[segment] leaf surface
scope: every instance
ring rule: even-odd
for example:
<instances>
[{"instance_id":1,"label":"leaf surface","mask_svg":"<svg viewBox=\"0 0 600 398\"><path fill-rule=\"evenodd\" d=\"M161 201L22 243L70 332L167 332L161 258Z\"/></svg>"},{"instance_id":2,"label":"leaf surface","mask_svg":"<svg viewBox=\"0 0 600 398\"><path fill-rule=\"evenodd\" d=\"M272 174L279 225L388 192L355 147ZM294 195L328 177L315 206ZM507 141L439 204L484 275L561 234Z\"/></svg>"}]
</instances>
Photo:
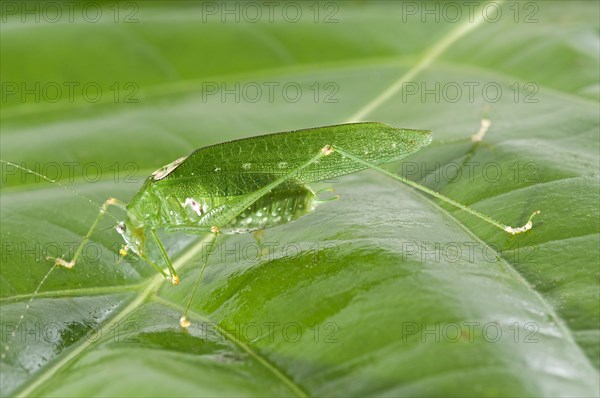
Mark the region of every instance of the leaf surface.
<instances>
[{"instance_id":1,"label":"leaf surface","mask_svg":"<svg viewBox=\"0 0 600 398\"><path fill-rule=\"evenodd\" d=\"M412 15L398 2L345 2L320 11L317 24L306 2L300 22L292 23L277 12L273 20L225 22L206 13L201 4L138 2L132 23L116 22L108 7L100 23L88 23L82 17L51 23L9 14L2 25L1 76L5 91L1 113L1 158L21 164L75 189L98 204L110 197L130 200L150 173L201 146L253 135L362 120L380 121L396 127L431 130L439 144L389 168L512 226L522 225L533 210L543 210L531 232L511 237L466 214L368 170L314 186L334 187L341 200L320 204L312 214L264 233L266 252L261 256L252 235L225 237L210 260L192 308L190 331L182 330L177 323L200 267L207 241L181 234L161 235L183 282L171 287L148 265L130 258L117 264L119 237L107 217L74 270L52 269L44 257L66 252L84 236L99 211L80 196L2 163L1 207L2 396L82 396L597 396L600 358L599 255L598 6L594 3L528 2L516 18L513 3L502 3L502 17L494 23L481 17L481 7L453 22ZM481 143L443 143L475 133L485 115L492 123ZM70 99L64 82L102 87L98 102L78 88ZM38 84L40 95L8 95L6 89ZM49 101L53 83L63 88L58 102ZM323 22L333 9L335 22ZM261 89L258 101L251 95L257 86Z\"/></svg>"}]
</instances>

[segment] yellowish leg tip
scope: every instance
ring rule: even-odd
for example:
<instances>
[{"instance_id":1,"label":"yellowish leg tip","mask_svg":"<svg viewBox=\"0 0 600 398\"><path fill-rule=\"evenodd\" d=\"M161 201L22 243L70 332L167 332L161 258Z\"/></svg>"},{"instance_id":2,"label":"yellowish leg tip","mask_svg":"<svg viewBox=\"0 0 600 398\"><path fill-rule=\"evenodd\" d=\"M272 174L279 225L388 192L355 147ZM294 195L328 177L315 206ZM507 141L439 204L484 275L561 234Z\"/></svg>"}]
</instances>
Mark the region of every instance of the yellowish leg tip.
<instances>
[{"instance_id":1,"label":"yellowish leg tip","mask_svg":"<svg viewBox=\"0 0 600 398\"><path fill-rule=\"evenodd\" d=\"M333 148L329 145L325 145L321 150L321 151L325 156L329 155L333 152Z\"/></svg>"},{"instance_id":2,"label":"yellowish leg tip","mask_svg":"<svg viewBox=\"0 0 600 398\"><path fill-rule=\"evenodd\" d=\"M527 223L523 226L514 228L509 226L505 227L505 231L514 235L517 234L525 232L531 229L532 229L533 224L532 223L532 218L536 215L541 213L541 211L537 209L530 217Z\"/></svg>"},{"instance_id":3,"label":"yellowish leg tip","mask_svg":"<svg viewBox=\"0 0 600 398\"><path fill-rule=\"evenodd\" d=\"M75 265L75 261L67 261L62 258L60 258L46 257L46 260L50 261L54 261L54 262L56 266L60 266L68 269L72 269Z\"/></svg>"},{"instance_id":4,"label":"yellowish leg tip","mask_svg":"<svg viewBox=\"0 0 600 398\"><path fill-rule=\"evenodd\" d=\"M191 324L191 322L188 317L184 315L184 316L181 317L179 321L181 327L184 328L188 328Z\"/></svg>"},{"instance_id":5,"label":"yellowish leg tip","mask_svg":"<svg viewBox=\"0 0 600 398\"><path fill-rule=\"evenodd\" d=\"M491 125L491 121L489 119L485 118L481 120L480 130L471 136L471 141L474 142L481 142L483 139L488 130Z\"/></svg>"},{"instance_id":6,"label":"yellowish leg tip","mask_svg":"<svg viewBox=\"0 0 600 398\"><path fill-rule=\"evenodd\" d=\"M176 275L174 275L171 279L171 283L176 286L179 284L180 280L178 276Z\"/></svg>"},{"instance_id":7,"label":"yellowish leg tip","mask_svg":"<svg viewBox=\"0 0 600 398\"><path fill-rule=\"evenodd\" d=\"M211 228L211 232L214 234L218 234L220 231L219 227L215 226L212 226Z\"/></svg>"},{"instance_id":8,"label":"yellowish leg tip","mask_svg":"<svg viewBox=\"0 0 600 398\"><path fill-rule=\"evenodd\" d=\"M532 227L532 222L530 221L521 227L514 227L506 226L505 231L513 235L514 235L525 232L531 229Z\"/></svg>"}]
</instances>

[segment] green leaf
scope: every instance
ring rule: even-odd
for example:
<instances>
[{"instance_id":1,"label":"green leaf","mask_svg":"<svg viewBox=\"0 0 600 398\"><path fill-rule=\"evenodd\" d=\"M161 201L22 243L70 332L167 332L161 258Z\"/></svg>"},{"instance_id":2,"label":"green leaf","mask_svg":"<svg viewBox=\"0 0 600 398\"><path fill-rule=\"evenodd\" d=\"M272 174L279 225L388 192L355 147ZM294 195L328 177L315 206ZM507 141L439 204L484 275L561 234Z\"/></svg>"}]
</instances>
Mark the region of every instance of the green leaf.
<instances>
[{"instance_id":1,"label":"green leaf","mask_svg":"<svg viewBox=\"0 0 600 398\"><path fill-rule=\"evenodd\" d=\"M2 396L597 396L600 360L599 255L598 5L593 2L483 3L474 8L407 2L282 3L253 22L251 9L238 3L237 16L223 13L225 3L122 3L102 6L99 21L80 5L58 17L38 3L37 12L25 12L23 3L2 4L2 93L0 158L40 172L79 192L81 196L3 163L1 203ZM469 215L369 170L318 184L314 188L334 187L341 200L320 204L312 214L265 232L262 257L251 234L223 237L210 260L192 307L192 327L183 331L177 323L200 268L207 240L181 234L161 235L181 277L180 286L170 286L149 265L130 257L117 263L120 240L111 218L105 218L74 269L54 268L44 257L67 253L86 233L99 211L84 198L100 204L110 196L129 201L150 173L199 147L235 138L359 120L379 121L398 127L432 130L439 144L389 168L510 225L521 226L535 209L543 211L530 232L512 237ZM445 142L475 134L484 116L492 123L481 143ZM302 9L296 23L292 7ZM111 209L117 220L126 215Z\"/></svg>"}]
</instances>

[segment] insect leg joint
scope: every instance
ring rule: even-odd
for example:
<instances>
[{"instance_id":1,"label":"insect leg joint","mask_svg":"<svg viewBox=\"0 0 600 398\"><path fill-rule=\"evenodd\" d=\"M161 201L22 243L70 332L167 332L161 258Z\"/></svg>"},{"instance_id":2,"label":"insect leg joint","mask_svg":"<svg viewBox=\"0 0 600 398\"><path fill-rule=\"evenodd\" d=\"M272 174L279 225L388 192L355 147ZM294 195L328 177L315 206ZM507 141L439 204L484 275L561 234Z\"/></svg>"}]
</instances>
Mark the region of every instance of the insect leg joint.
<instances>
[{"instance_id":1,"label":"insect leg joint","mask_svg":"<svg viewBox=\"0 0 600 398\"><path fill-rule=\"evenodd\" d=\"M481 122L480 129L474 134L471 137L471 141L474 142L478 142L482 141L490 126L491 126L491 122L489 119L485 118L481 120Z\"/></svg>"},{"instance_id":2,"label":"insect leg joint","mask_svg":"<svg viewBox=\"0 0 600 398\"><path fill-rule=\"evenodd\" d=\"M68 269L72 269L74 267L75 263L75 261L71 260L72 261L67 261L62 258L58 258L46 257L46 259L50 261L53 260L54 260L56 266L60 266Z\"/></svg>"},{"instance_id":3,"label":"insect leg joint","mask_svg":"<svg viewBox=\"0 0 600 398\"><path fill-rule=\"evenodd\" d=\"M526 224L520 227L515 227L507 226L503 229L507 232L513 235L514 235L525 232L531 229L533 225L532 222L532 218L536 215L542 213L540 212L542 211L538 210L531 215Z\"/></svg>"},{"instance_id":4,"label":"insect leg joint","mask_svg":"<svg viewBox=\"0 0 600 398\"><path fill-rule=\"evenodd\" d=\"M333 153L333 149L331 145L325 145L321 150L322 153L326 156L331 155L329 154Z\"/></svg>"},{"instance_id":5,"label":"insect leg joint","mask_svg":"<svg viewBox=\"0 0 600 398\"><path fill-rule=\"evenodd\" d=\"M185 329L189 327L191 324L191 323L190 319L186 316L185 315L181 317L179 321L180 322L180 326Z\"/></svg>"}]
</instances>

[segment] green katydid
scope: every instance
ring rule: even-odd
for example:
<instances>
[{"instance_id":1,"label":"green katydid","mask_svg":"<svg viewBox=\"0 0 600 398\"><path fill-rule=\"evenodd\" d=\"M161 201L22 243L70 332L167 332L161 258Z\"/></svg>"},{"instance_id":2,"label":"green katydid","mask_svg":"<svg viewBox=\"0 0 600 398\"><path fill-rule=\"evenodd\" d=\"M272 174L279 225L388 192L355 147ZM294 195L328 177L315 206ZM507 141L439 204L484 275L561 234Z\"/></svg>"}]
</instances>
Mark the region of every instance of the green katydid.
<instances>
[{"instance_id":1,"label":"green katydid","mask_svg":"<svg viewBox=\"0 0 600 398\"><path fill-rule=\"evenodd\" d=\"M180 321L182 328L191 326L187 314L218 235L261 230L290 222L309 213L317 202L315 194L306 184L329 179L371 168L453 205L510 234L522 233L532 228L532 217L540 212L534 212L523 227L511 227L496 221L492 218L414 182L380 167L380 165L405 158L430 144L432 139L430 131L395 128L379 122L364 122L329 126L257 136L204 147L159 169L146 179L144 185L128 204L113 198L108 199L101 208L100 213L70 260L55 258L55 266L74 267L86 243L109 206L114 205L126 211L128 216L115 227L126 243L119 253L123 256L130 252L145 260L176 286L180 281L157 233L158 228L168 232L179 231L196 235L212 233L210 245ZM152 240L159 250L166 265L166 272L156 259L148 258L146 247L148 240Z\"/></svg>"}]
</instances>

